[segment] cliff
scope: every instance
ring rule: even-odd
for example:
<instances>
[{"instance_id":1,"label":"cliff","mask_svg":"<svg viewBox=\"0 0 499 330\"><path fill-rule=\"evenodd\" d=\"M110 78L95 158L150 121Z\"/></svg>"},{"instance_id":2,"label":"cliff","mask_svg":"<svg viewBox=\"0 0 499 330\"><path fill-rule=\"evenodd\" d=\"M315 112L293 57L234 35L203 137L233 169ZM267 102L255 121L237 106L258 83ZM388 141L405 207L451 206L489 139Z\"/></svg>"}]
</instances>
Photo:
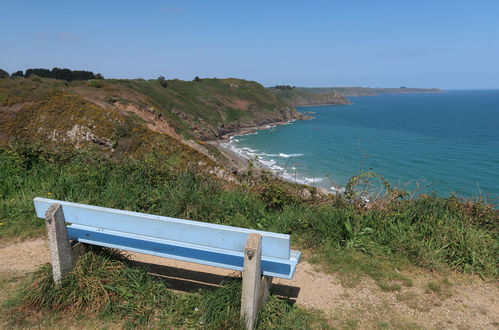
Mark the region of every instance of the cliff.
<instances>
[{"instance_id":1,"label":"cliff","mask_svg":"<svg viewBox=\"0 0 499 330\"><path fill-rule=\"evenodd\" d=\"M325 87L323 88L295 88L301 90L305 90L309 93L314 94L339 93L345 97L356 96L373 96L383 94L406 94L429 93L443 93L443 91L437 88L410 88L406 87L396 88L380 88L358 87Z\"/></svg>"},{"instance_id":2,"label":"cliff","mask_svg":"<svg viewBox=\"0 0 499 330\"><path fill-rule=\"evenodd\" d=\"M282 86L275 86L277 87L268 88L269 91L287 104L293 106L303 106L326 105L349 104L352 103L340 93L336 91L329 90L317 91L319 89L298 87Z\"/></svg>"},{"instance_id":3,"label":"cliff","mask_svg":"<svg viewBox=\"0 0 499 330\"><path fill-rule=\"evenodd\" d=\"M41 139L71 143L78 145L89 142L110 150L120 148L121 138L132 135L142 130L146 132L164 133L174 138L193 141L216 139L224 135L244 128L301 119L302 115L293 108L277 98L256 82L234 79L203 79L191 82L178 80L167 81L163 85L157 80L100 80L72 82L36 77L28 78L0 79L0 141L8 141L16 138Z\"/></svg>"}]
</instances>

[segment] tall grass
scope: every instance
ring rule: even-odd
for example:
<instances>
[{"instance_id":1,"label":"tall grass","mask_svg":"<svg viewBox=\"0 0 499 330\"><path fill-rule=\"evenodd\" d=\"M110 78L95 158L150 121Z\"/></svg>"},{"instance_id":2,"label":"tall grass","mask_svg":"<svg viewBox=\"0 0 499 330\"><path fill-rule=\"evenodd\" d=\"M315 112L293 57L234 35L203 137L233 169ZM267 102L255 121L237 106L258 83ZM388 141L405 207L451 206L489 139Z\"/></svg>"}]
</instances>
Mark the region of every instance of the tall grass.
<instances>
[{"instance_id":1,"label":"tall grass","mask_svg":"<svg viewBox=\"0 0 499 330\"><path fill-rule=\"evenodd\" d=\"M146 269L131 268L126 257L112 250L104 249L89 250L79 258L73 270L58 287L52 280L51 268L48 264L32 275L15 299L16 303L10 309L12 317L8 320L11 326L32 326L41 317L48 315L56 316L60 314L67 318L77 319L82 316L119 322L128 328L144 327L171 328L242 329L239 316L241 293L241 281L237 278L228 278L223 286L213 291L203 291L193 294L175 292L159 279L147 274ZM274 328L297 328L304 329L326 325L324 318L318 313L306 311L290 305L287 301L272 295L262 312L259 328L263 329Z\"/></svg>"},{"instance_id":2,"label":"tall grass","mask_svg":"<svg viewBox=\"0 0 499 330\"><path fill-rule=\"evenodd\" d=\"M43 221L35 217L32 199L37 196L203 221L287 233L291 234L295 244L323 256L320 260L326 265L335 261L326 251L360 252L369 256L387 258L404 258L414 265L433 270L448 268L490 276L498 276L496 264L499 248L497 237L498 212L488 205L460 200L454 197L446 198L423 196L410 200L394 201L382 208L361 209L341 197L319 205L288 195L283 183L273 181L254 186L244 185L230 190L224 189L219 181L189 171L171 167L161 156L150 158L114 160L93 152L50 152L42 148L20 145L0 150L0 238L39 235L43 230Z\"/></svg>"}]
</instances>

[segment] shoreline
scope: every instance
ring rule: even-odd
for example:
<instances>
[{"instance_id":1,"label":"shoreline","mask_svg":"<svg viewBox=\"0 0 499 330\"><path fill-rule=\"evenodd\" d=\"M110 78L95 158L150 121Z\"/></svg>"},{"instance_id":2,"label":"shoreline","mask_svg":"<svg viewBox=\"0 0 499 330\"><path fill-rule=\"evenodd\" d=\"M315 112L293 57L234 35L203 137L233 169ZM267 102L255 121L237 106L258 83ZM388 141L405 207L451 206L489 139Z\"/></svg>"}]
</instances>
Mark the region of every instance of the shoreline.
<instances>
[{"instance_id":1,"label":"shoreline","mask_svg":"<svg viewBox=\"0 0 499 330\"><path fill-rule=\"evenodd\" d=\"M245 128L238 131L225 134L221 139L206 141L211 145L217 148L228 160L232 171L247 171L251 166L253 169L270 171L275 176L282 180L293 184L297 184L318 189L322 195L341 193L341 188L332 186L328 188L314 185L314 181L307 182L308 178L298 179L296 177L293 179L286 177L286 171L278 171L266 164L257 156L250 158L240 154L231 147L230 144L233 137L257 133L260 130L264 130L273 128L277 126L290 124L298 120L295 119L291 120Z\"/></svg>"},{"instance_id":2,"label":"shoreline","mask_svg":"<svg viewBox=\"0 0 499 330\"><path fill-rule=\"evenodd\" d=\"M222 135L221 138L210 140L204 141L210 143L220 143L229 142L230 138L234 136L240 136L254 133L260 130L270 129L271 128L282 125L286 125L294 122L300 120L307 120L313 118L309 116L305 116L302 119L298 118L282 121L247 127L243 127L235 131L227 133Z\"/></svg>"},{"instance_id":3,"label":"shoreline","mask_svg":"<svg viewBox=\"0 0 499 330\"><path fill-rule=\"evenodd\" d=\"M305 116L303 119L289 119L291 120L277 122L242 128L236 131L225 134L219 139L204 141L217 148L229 161L230 165L239 171L244 171L249 169L251 160L239 154L227 146L223 145L230 143L232 138L236 136L241 136L255 133L259 131L273 128L278 126L290 124L298 120L305 120L312 119ZM271 168L257 160L251 165L258 169L271 171Z\"/></svg>"}]
</instances>

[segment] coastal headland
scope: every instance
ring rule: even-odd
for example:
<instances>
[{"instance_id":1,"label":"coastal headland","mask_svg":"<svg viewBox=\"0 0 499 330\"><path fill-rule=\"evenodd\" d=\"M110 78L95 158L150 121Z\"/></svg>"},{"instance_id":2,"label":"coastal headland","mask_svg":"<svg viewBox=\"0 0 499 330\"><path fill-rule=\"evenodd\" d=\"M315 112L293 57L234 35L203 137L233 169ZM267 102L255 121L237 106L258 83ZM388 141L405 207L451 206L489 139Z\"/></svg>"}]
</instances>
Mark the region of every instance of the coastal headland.
<instances>
[{"instance_id":1,"label":"coastal headland","mask_svg":"<svg viewBox=\"0 0 499 330\"><path fill-rule=\"evenodd\" d=\"M0 78L0 278L1 328L46 327L179 328L235 329L239 327L240 279L232 274L216 274L208 269L190 269L176 263L167 265L133 254L125 256L112 251L88 251L80 257L74 271L61 286L54 286L47 261L44 222L37 218L33 208L33 197L43 197L185 219L291 234L293 248L302 250L306 261L300 264L295 281L275 284L280 291L272 294L262 312L260 328L341 328L345 327L432 328L497 328L497 211L486 202L428 195L410 196L390 187L368 204L356 188L364 184L363 177L354 178L345 194L327 194L314 187L285 181L268 171L254 170L236 171L227 156L213 141L307 118L292 106L258 83L239 79L196 79L189 81L158 79L112 79L64 80L31 75Z\"/></svg>"},{"instance_id":2,"label":"coastal headland","mask_svg":"<svg viewBox=\"0 0 499 330\"><path fill-rule=\"evenodd\" d=\"M286 85L280 85L268 88L269 91L288 104L294 106L338 105L349 104L352 102L347 97L356 96L372 96L386 94L409 94L432 93L443 93L442 89L434 88L410 88L406 87L394 88L380 88L358 87L298 87Z\"/></svg>"}]
</instances>

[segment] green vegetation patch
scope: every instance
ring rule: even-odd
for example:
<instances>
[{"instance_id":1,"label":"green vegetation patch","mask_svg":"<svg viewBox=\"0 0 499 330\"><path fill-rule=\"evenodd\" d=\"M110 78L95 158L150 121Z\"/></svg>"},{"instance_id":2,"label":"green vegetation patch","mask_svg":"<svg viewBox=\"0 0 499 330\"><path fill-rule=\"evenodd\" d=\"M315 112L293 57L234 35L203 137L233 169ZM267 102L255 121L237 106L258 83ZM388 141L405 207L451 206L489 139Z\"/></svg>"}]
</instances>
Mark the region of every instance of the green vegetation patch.
<instances>
[{"instance_id":1,"label":"green vegetation patch","mask_svg":"<svg viewBox=\"0 0 499 330\"><path fill-rule=\"evenodd\" d=\"M413 287L412 280L401 272L409 267L406 260L403 259L375 257L358 252L346 251L326 245L310 261L322 264L324 270L338 274L344 285L351 287L356 287L366 275L374 279L381 289L385 291L399 291L404 287Z\"/></svg>"},{"instance_id":2,"label":"green vegetation patch","mask_svg":"<svg viewBox=\"0 0 499 330\"><path fill-rule=\"evenodd\" d=\"M154 80L145 81L141 80L109 80L115 84L119 84L147 96L149 100L178 132L203 139L210 138L216 138L218 133L228 127L246 124L255 124L262 120L281 120L290 119L297 115L294 109L276 98L258 83L237 79L202 79L198 81L189 81L173 80L167 81L167 87L162 86L161 82Z\"/></svg>"},{"instance_id":3,"label":"green vegetation patch","mask_svg":"<svg viewBox=\"0 0 499 330\"><path fill-rule=\"evenodd\" d=\"M0 148L0 223L0 238L33 236L43 232L43 221L36 219L32 199L37 196L107 207L290 234L296 246L311 251L321 263L332 266L334 271L346 269L333 266L349 258L368 265L354 271L376 278L378 271L370 272L369 261L378 258L395 264L394 268L402 267L404 263L432 270L454 269L489 277L498 275L496 264L498 253L497 235L498 213L492 207L482 203L472 203L454 198L442 198L423 196L413 200L394 201L382 208L360 208L340 195L318 201L304 201L292 193L294 187L271 178L242 177L242 184L228 190L223 182L204 176L179 153L160 153L162 143L158 143L156 148L134 156L112 159L102 153L82 150L61 152L25 145ZM405 279L395 277L395 284L406 285ZM392 283L380 278L379 283Z\"/></svg>"},{"instance_id":4,"label":"green vegetation patch","mask_svg":"<svg viewBox=\"0 0 499 330\"><path fill-rule=\"evenodd\" d=\"M21 111L16 111L3 119L0 123L0 129L11 137L24 138L32 141L41 140L47 140L62 144L71 143L76 145L85 144L106 145L110 148L116 139L116 127L125 123L125 117L116 111L106 111L76 95L62 92L55 92L41 100L34 102L27 103Z\"/></svg>"},{"instance_id":5,"label":"green vegetation patch","mask_svg":"<svg viewBox=\"0 0 499 330\"><path fill-rule=\"evenodd\" d=\"M73 270L63 281L60 286L54 285L50 265L44 266L32 275L16 295L7 302L10 312L7 317L10 326L20 326L24 327L36 325L40 319L51 319L57 321L59 315L72 318L95 317L102 320L119 322L129 328L138 327L226 329L237 329L242 327L239 319L241 292L241 280L236 278L228 278L221 288L211 291L201 291L195 294L173 292L162 280L148 274L146 268L133 268L125 255L106 249L90 249L81 256ZM312 312L292 306L284 299L271 295L268 302L262 311L259 329L276 328L294 328L307 329L327 326L326 320L317 312Z\"/></svg>"}]
</instances>

